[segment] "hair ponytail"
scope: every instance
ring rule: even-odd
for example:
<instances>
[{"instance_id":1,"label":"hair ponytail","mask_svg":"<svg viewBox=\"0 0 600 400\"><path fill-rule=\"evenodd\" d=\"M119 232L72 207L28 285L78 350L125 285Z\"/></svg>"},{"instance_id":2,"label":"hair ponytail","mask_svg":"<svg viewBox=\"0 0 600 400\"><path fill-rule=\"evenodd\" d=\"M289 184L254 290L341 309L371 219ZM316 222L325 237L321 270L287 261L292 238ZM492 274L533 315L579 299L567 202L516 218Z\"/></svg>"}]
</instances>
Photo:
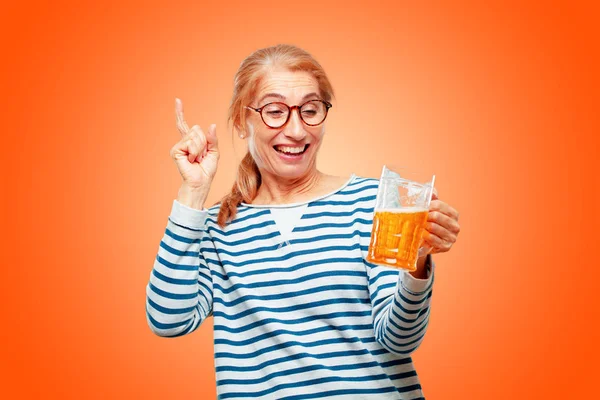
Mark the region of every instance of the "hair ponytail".
<instances>
[{"instance_id":1,"label":"hair ponytail","mask_svg":"<svg viewBox=\"0 0 600 400\"><path fill-rule=\"evenodd\" d=\"M222 199L217 221L220 226L224 228L226 223L234 219L237 212L237 208L242 202L251 203L256 196L261 183L261 176L258 167L249 151L242 160L238 169L237 176L230 193Z\"/></svg>"}]
</instances>

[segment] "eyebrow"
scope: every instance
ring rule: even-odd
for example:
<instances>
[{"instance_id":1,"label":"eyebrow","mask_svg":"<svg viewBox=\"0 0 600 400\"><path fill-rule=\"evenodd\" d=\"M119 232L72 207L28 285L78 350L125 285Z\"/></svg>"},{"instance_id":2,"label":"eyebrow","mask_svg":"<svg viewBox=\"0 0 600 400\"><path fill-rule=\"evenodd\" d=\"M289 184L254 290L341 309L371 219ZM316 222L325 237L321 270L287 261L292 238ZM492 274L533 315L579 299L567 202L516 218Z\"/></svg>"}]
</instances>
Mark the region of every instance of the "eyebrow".
<instances>
[{"instance_id":1,"label":"eyebrow","mask_svg":"<svg viewBox=\"0 0 600 400\"><path fill-rule=\"evenodd\" d=\"M262 103L265 99L269 97L273 97L284 100L286 99L286 97L280 94L276 93L267 93L260 98L258 102L259 104ZM311 97L319 97L318 93L313 92L312 93L306 94L301 100L301 102Z\"/></svg>"}]
</instances>

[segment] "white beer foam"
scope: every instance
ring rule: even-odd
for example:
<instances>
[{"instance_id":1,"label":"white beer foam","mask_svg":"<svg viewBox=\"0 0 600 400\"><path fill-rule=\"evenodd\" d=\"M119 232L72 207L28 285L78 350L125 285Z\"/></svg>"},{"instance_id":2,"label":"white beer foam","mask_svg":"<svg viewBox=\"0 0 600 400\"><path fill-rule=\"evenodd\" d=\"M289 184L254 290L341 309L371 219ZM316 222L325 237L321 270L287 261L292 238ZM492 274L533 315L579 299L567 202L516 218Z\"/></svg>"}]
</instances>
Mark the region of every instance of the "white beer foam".
<instances>
[{"instance_id":1,"label":"white beer foam","mask_svg":"<svg viewBox=\"0 0 600 400\"><path fill-rule=\"evenodd\" d=\"M428 212L428 209L421 207L405 207L401 208L385 208L375 209L375 212L382 212L399 213L403 213L401 214L408 213Z\"/></svg>"}]
</instances>

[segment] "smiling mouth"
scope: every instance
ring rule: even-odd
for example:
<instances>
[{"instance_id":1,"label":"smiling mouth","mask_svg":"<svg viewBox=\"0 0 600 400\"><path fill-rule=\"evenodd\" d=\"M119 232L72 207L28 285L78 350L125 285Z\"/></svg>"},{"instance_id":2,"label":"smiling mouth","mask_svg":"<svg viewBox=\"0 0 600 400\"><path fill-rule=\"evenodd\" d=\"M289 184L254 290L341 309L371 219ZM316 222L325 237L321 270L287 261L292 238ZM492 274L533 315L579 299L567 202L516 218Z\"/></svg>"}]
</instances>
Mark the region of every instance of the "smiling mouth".
<instances>
[{"instance_id":1,"label":"smiling mouth","mask_svg":"<svg viewBox=\"0 0 600 400\"><path fill-rule=\"evenodd\" d=\"M290 156L299 155L305 153L309 146L309 144L305 144L303 147L299 146L297 147L285 146L281 146L277 145L272 147L278 152L287 155L292 155Z\"/></svg>"}]
</instances>

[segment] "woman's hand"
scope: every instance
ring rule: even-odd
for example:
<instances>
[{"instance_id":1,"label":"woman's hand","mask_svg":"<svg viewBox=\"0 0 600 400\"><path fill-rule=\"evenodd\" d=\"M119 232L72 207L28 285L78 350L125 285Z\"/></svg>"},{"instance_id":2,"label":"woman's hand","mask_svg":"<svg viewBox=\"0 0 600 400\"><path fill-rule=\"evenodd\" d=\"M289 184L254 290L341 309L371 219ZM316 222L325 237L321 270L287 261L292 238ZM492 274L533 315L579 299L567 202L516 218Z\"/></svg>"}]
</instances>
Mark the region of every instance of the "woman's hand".
<instances>
[{"instance_id":1,"label":"woman's hand","mask_svg":"<svg viewBox=\"0 0 600 400\"><path fill-rule=\"evenodd\" d=\"M209 127L206 135L197 124L190 129L185 121L183 113L183 106L181 100L177 99L175 109L176 113L177 127L180 132L182 137L180 141L171 149L170 154L174 160L181 175L183 180L183 186L192 191L198 191L207 192L216 173L219 155L216 132L216 125L214 124Z\"/></svg>"},{"instance_id":2,"label":"woman's hand","mask_svg":"<svg viewBox=\"0 0 600 400\"><path fill-rule=\"evenodd\" d=\"M446 252L450 250L455 242L460 231L460 226L458 222L459 217L459 213L453 208L446 203L438 199L437 194L434 193L429 208L428 219L425 226L425 231L423 235L423 242L422 247L426 248L426 252L432 254Z\"/></svg>"}]
</instances>

